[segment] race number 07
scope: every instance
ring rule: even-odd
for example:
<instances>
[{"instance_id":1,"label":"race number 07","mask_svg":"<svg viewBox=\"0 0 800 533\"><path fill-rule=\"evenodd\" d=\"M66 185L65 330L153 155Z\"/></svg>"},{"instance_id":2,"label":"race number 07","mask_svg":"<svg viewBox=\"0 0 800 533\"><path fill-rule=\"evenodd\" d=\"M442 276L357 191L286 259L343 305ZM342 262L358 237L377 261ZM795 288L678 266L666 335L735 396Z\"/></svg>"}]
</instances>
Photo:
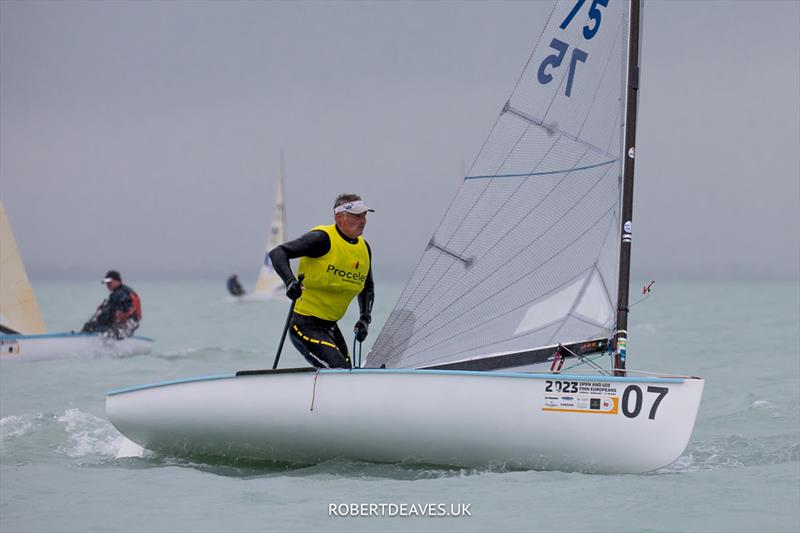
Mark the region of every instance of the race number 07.
<instances>
[{"instance_id":1,"label":"race number 07","mask_svg":"<svg viewBox=\"0 0 800 533\"><path fill-rule=\"evenodd\" d=\"M625 416L629 418L635 418L640 414L643 401L643 394L641 388L636 385L629 385L623 393L621 403L622 411ZM665 387L647 386L647 392L657 394L657 395L650 409L648 417L652 421L655 417L660 403L667 394L669 389ZM633 408L630 407L631 399L633 395Z\"/></svg>"}]
</instances>

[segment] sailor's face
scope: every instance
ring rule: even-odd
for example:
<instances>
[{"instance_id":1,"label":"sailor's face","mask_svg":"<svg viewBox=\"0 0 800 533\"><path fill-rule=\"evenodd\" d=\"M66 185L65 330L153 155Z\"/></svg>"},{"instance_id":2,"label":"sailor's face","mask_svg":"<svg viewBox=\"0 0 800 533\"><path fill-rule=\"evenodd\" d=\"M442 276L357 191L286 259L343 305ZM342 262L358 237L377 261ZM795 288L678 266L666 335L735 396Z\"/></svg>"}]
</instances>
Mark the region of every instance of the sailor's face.
<instances>
[{"instance_id":1,"label":"sailor's face","mask_svg":"<svg viewBox=\"0 0 800 533\"><path fill-rule=\"evenodd\" d=\"M342 232L350 238L355 239L363 234L366 223L366 212L358 214L343 212L336 214L336 222Z\"/></svg>"},{"instance_id":2,"label":"sailor's face","mask_svg":"<svg viewBox=\"0 0 800 533\"><path fill-rule=\"evenodd\" d=\"M122 284L121 283L121 282L117 280L112 279L106 283L106 286L109 291L113 291Z\"/></svg>"}]
</instances>

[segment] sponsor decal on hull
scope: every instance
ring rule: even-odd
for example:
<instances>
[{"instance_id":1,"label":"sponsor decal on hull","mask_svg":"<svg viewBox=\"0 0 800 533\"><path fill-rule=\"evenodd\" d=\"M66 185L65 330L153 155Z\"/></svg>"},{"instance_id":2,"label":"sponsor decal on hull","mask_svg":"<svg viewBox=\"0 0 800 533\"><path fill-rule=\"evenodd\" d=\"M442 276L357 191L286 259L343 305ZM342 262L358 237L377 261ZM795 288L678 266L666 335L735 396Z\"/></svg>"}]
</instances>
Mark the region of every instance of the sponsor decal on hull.
<instances>
[{"instance_id":1,"label":"sponsor decal on hull","mask_svg":"<svg viewBox=\"0 0 800 533\"><path fill-rule=\"evenodd\" d=\"M619 414L619 398L616 386L611 383L603 382L588 382L553 380L545 380L545 395L543 399L542 411L568 412L596 414Z\"/></svg>"}]
</instances>

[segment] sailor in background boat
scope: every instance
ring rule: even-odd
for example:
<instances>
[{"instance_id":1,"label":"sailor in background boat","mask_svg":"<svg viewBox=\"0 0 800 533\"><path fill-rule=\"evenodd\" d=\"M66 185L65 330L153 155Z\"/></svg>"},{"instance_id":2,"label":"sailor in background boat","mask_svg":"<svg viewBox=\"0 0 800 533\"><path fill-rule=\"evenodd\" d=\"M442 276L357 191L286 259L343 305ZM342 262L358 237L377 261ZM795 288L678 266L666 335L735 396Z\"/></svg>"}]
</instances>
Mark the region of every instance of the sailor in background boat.
<instances>
[{"instance_id":1,"label":"sailor in background boat","mask_svg":"<svg viewBox=\"0 0 800 533\"><path fill-rule=\"evenodd\" d=\"M119 271L109 270L101 282L104 283L110 292L110 296L99 305L94 315L82 328L81 332L98 332L105 333L118 339L122 339L131 336L138 327L142 316L140 299L137 293L122 283Z\"/></svg>"},{"instance_id":2,"label":"sailor in background boat","mask_svg":"<svg viewBox=\"0 0 800 533\"><path fill-rule=\"evenodd\" d=\"M238 274L235 273L228 277L226 285L229 292L232 296L236 297L244 295L245 291L238 279Z\"/></svg>"},{"instance_id":3,"label":"sailor in background boat","mask_svg":"<svg viewBox=\"0 0 800 533\"><path fill-rule=\"evenodd\" d=\"M371 249L363 237L367 212L374 212L356 194L342 194L337 197L334 204L335 224L318 226L297 239L281 244L270 251L268 258L286 286L286 295L296 302L290 322L290 339L297 349L316 368L351 368L352 364L346 342L337 324L344 315L353 298L357 297L361 315L354 328L356 339L362 342L367 336L374 296L374 287L371 266ZM303 286L298 282L291 269L289 259L300 258L298 273L304 275Z\"/></svg>"}]
</instances>

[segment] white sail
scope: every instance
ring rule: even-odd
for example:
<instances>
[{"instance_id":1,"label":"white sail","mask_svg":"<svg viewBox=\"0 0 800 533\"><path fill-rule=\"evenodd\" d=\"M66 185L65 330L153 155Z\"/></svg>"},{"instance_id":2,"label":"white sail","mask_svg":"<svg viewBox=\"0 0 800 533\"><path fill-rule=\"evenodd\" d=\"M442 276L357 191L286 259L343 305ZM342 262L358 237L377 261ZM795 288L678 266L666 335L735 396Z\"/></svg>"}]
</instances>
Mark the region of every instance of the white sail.
<instances>
[{"instance_id":1,"label":"white sail","mask_svg":"<svg viewBox=\"0 0 800 533\"><path fill-rule=\"evenodd\" d=\"M277 187L275 205L273 213L273 217L264 257L264 262L261 267L255 290L256 294L274 294L279 289L283 287L283 282L277 274L271 264L268 257L268 252L285 241L286 216L285 209L285 163L283 150L281 150L281 171Z\"/></svg>"},{"instance_id":2,"label":"white sail","mask_svg":"<svg viewBox=\"0 0 800 533\"><path fill-rule=\"evenodd\" d=\"M0 201L0 325L19 333L34 334L40 334L45 332L45 325L18 249L10 224L3 206Z\"/></svg>"},{"instance_id":3,"label":"white sail","mask_svg":"<svg viewBox=\"0 0 800 533\"><path fill-rule=\"evenodd\" d=\"M494 354L516 352L554 345L609 338L614 332L618 289L620 216L629 3L568 0L557 3L522 74L458 192L430 240L397 305L375 343L368 359L369 366L418 367L439 365Z\"/></svg>"}]
</instances>

